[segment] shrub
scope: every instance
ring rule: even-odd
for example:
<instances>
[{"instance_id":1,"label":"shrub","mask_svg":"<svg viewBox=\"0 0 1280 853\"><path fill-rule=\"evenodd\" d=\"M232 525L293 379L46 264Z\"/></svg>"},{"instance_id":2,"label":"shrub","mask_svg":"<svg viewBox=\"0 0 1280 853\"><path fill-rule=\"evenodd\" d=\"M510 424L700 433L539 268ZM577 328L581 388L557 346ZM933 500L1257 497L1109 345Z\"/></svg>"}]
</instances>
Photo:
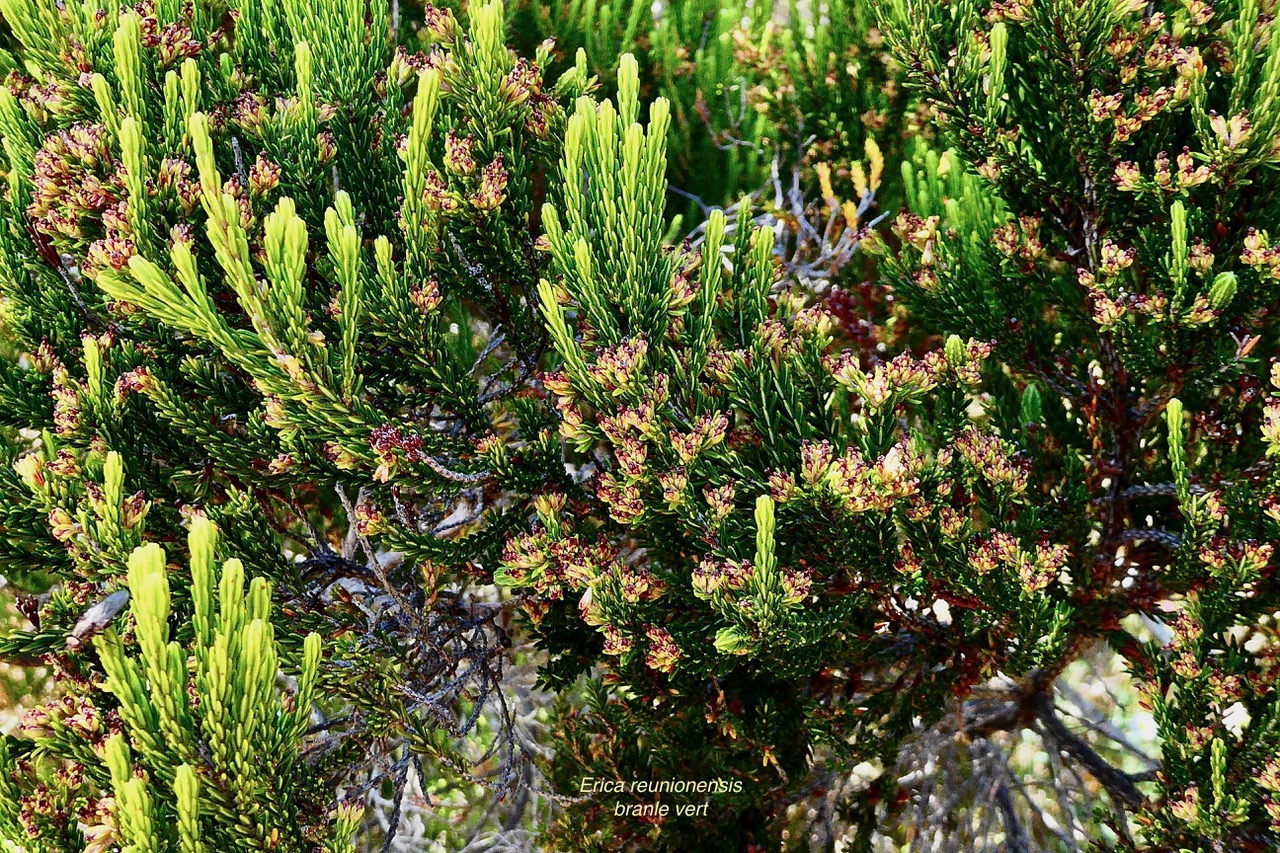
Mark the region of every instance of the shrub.
<instances>
[{"instance_id":1,"label":"shrub","mask_svg":"<svg viewBox=\"0 0 1280 853\"><path fill-rule=\"evenodd\" d=\"M1280 209L1280 37L1262 0L1144 4L1118 0L766 3L476 3L442 8L396 2L3 0L0 432L5 687L23 716L0 741L0 838L12 851L462 849L477 845L563 849L1268 850L1280 837L1276 561L1280 378L1272 319L1280 260L1269 235ZM675 783L715 790L704 799L654 798ZM615 796L582 795L588 778L624 783ZM656 801L705 806L652 814Z\"/></svg>"}]
</instances>

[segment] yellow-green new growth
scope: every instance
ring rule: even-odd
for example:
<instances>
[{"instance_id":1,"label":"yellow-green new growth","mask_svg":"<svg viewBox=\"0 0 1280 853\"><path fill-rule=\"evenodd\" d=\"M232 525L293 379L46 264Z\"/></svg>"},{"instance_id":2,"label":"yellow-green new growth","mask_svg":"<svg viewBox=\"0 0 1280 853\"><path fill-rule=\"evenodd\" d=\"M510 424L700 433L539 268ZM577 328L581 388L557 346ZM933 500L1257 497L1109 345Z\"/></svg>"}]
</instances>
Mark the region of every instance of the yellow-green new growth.
<instances>
[{"instance_id":1,"label":"yellow-green new growth","mask_svg":"<svg viewBox=\"0 0 1280 853\"><path fill-rule=\"evenodd\" d=\"M1191 494L1186 455L1183 421L1184 410L1182 402L1176 397L1168 402L1164 414L1168 430L1169 458L1180 505L1185 509L1189 506Z\"/></svg>"},{"instance_id":2,"label":"yellow-green new growth","mask_svg":"<svg viewBox=\"0 0 1280 853\"><path fill-rule=\"evenodd\" d=\"M1004 94L1006 60L1007 56L1008 30L1004 22L994 24L989 34L990 50L990 63L988 68L987 97L986 105L988 116L993 119L998 116L1001 100Z\"/></svg>"},{"instance_id":3,"label":"yellow-green new growth","mask_svg":"<svg viewBox=\"0 0 1280 853\"><path fill-rule=\"evenodd\" d=\"M335 200L335 206L326 211L325 228L330 256L335 266L340 289L338 298L339 320L341 334L340 385L344 399L350 400L358 388L358 371L359 367L357 350L363 306L362 296L364 267L360 252L361 243L355 220L355 214L349 195L340 191Z\"/></svg>"},{"instance_id":4,"label":"yellow-green new growth","mask_svg":"<svg viewBox=\"0 0 1280 853\"><path fill-rule=\"evenodd\" d=\"M236 559L224 561L219 577L214 563L219 531L210 519L199 514L191 519L190 647L172 637L187 634L172 628L171 572L161 546L149 542L131 554L128 577L137 648L128 647L113 628L94 640L107 677L104 687L118 698L126 733L108 740L106 755L116 802L116 821L128 851L178 850L188 853L219 849L304 851L333 841L330 832L345 819L340 814L327 826L304 827L299 821L293 791L302 780L297 758L314 699L322 650L318 634L306 637L294 701L288 702L278 693L279 655L270 620L270 587L263 578L253 578L246 591L244 566ZM173 793L159 796L157 786Z\"/></svg>"},{"instance_id":5,"label":"yellow-green new growth","mask_svg":"<svg viewBox=\"0 0 1280 853\"><path fill-rule=\"evenodd\" d=\"M751 627L732 625L718 629L714 644L717 650L723 653L740 655L750 653L760 641L768 642L779 625L784 612L788 606L782 577L777 564L775 502L770 495L761 495L756 500L754 518L756 531L755 550L751 579L746 589L751 606L747 620ZM730 611L739 611L740 603L734 600L725 602Z\"/></svg>"},{"instance_id":6,"label":"yellow-green new growth","mask_svg":"<svg viewBox=\"0 0 1280 853\"><path fill-rule=\"evenodd\" d=\"M114 35L114 42L116 73L121 89L121 101L126 115L141 124L146 124L145 82L141 56L142 45L141 20L136 12L129 10L120 15L119 24Z\"/></svg>"},{"instance_id":7,"label":"yellow-green new growth","mask_svg":"<svg viewBox=\"0 0 1280 853\"><path fill-rule=\"evenodd\" d=\"M430 68L419 73L405 160L403 204L401 210L401 226L405 234L406 271L415 276L425 276L429 268L429 259L435 246L434 228L429 226L427 221L428 213L423 198L432 164L428 150L439 100L441 79L438 70ZM410 310L407 288L399 301L405 311Z\"/></svg>"},{"instance_id":8,"label":"yellow-green new growth","mask_svg":"<svg viewBox=\"0 0 1280 853\"><path fill-rule=\"evenodd\" d=\"M628 54L620 60L618 106L606 101L600 104L588 97L580 97L568 125L561 169L563 205L546 204L543 213L547 240L565 278L564 283L605 346L615 345L626 337L644 334L654 339L661 334L667 313L665 298L672 270L670 253L664 252L665 148L670 115L668 102L660 97L651 105L647 130L639 124L638 71L634 57ZM549 315L560 308L544 298L542 308Z\"/></svg>"},{"instance_id":9,"label":"yellow-green new growth","mask_svg":"<svg viewBox=\"0 0 1280 853\"><path fill-rule=\"evenodd\" d=\"M1170 208L1171 247L1169 259L1170 276L1175 285L1173 303L1175 309L1181 309L1188 268L1189 250L1186 211L1181 200L1175 200Z\"/></svg>"},{"instance_id":10,"label":"yellow-green new growth","mask_svg":"<svg viewBox=\"0 0 1280 853\"><path fill-rule=\"evenodd\" d=\"M103 757L109 771L113 790L114 815L119 833L123 841L122 853L159 853L157 831L152 798L145 778L134 773L133 757L124 737L120 735L113 735L105 743Z\"/></svg>"}]
</instances>

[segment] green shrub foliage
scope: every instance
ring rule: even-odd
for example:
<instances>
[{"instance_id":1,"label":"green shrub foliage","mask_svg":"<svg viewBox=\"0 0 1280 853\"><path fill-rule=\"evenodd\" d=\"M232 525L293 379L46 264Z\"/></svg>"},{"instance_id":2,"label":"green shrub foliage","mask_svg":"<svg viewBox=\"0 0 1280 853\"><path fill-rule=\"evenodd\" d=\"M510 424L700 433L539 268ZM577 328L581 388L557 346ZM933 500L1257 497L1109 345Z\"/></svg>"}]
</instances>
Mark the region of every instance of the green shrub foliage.
<instances>
[{"instance_id":1,"label":"green shrub foliage","mask_svg":"<svg viewBox=\"0 0 1280 853\"><path fill-rule=\"evenodd\" d=\"M1268 850L1280 843L1280 602L1274 545L1280 537L1280 337L1272 320L1280 292L1280 37L1273 0L1026 0L478 2L437 6L377 0L0 0L0 579L0 847L15 852L466 849L683 850ZM1061 703L1088 692L1112 695L1104 715L1070 720ZM1049 767L1074 776L1043 795L1014 784ZM707 798L661 799L644 786L705 783ZM582 793L585 778L624 783L617 794ZM658 800L706 808L648 813Z\"/></svg>"}]
</instances>

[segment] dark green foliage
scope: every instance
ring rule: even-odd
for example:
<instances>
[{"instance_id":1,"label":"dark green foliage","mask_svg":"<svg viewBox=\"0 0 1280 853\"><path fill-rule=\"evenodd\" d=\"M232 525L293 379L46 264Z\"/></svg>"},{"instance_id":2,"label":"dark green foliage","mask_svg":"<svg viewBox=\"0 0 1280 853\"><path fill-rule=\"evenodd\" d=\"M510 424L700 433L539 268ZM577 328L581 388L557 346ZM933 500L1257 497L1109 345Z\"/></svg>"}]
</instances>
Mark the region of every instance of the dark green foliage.
<instances>
[{"instance_id":1,"label":"dark green foliage","mask_svg":"<svg viewBox=\"0 0 1280 853\"><path fill-rule=\"evenodd\" d=\"M33 851L337 850L532 844L570 850L1002 849L1262 850L1280 838L1280 702L1277 698L1280 391L1278 353L1280 52L1273 0L923 2L470 2L175 0L0 0L0 457L0 696L22 720L0 739L0 845ZM654 817L615 811L652 795L578 796L582 779L718 785L701 812ZM1137 719L1150 719L1160 759L1124 744ZM1010 787L1047 764L1059 775L1051 794ZM1113 697L1098 717L1067 711L1099 691Z\"/></svg>"}]
</instances>

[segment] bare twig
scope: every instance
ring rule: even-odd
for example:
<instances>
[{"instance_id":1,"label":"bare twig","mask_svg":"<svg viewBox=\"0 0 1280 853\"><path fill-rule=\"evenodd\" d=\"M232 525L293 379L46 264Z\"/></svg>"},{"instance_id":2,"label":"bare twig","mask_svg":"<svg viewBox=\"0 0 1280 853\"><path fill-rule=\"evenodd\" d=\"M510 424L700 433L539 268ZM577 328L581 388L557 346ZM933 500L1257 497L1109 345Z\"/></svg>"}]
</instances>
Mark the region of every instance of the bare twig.
<instances>
[{"instance_id":1,"label":"bare twig","mask_svg":"<svg viewBox=\"0 0 1280 853\"><path fill-rule=\"evenodd\" d=\"M1036 703L1037 718L1044 731L1049 745L1065 752L1081 765L1117 800L1130 809L1140 808L1146 799L1138 789L1132 777L1112 766L1092 749L1088 743L1067 728L1057 715L1051 694L1043 693L1037 696Z\"/></svg>"},{"instance_id":2,"label":"bare twig","mask_svg":"<svg viewBox=\"0 0 1280 853\"><path fill-rule=\"evenodd\" d=\"M1032 853L1029 836L1019 820L1013 805L1007 785L1002 783L997 786L995 793L995 800L1000 813L1005 833L1007 850L1011 853Z\"/></svg>"}]
</instances>

